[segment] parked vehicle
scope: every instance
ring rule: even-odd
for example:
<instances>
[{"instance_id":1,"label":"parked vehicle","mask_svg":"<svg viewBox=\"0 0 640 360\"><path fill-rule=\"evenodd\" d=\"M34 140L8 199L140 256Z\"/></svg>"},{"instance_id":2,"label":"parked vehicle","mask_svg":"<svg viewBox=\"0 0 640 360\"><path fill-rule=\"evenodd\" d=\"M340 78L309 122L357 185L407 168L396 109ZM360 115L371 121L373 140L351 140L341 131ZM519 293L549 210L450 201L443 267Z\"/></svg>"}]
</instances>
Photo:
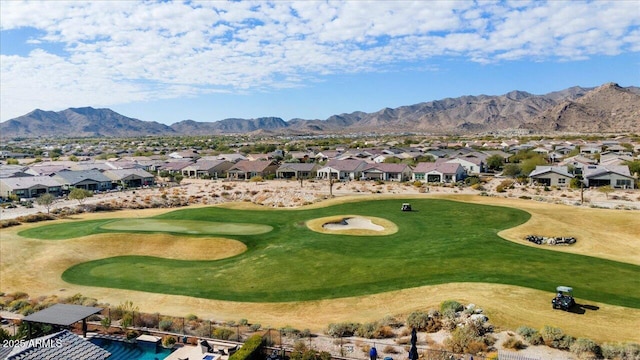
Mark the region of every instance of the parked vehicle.
<instances>
[{"instance_id":1,"label":"parked vehicle","mask_svg":"<svg viewBox=\"0 0 640 360\"><path fill-rule=\"evenodd\" d=\"M557 294L552 300L553 309L560 309L565 311L569 311L571 309L576 305L573 295L573 288L566 286L558 286L556 289Z\"/></svg>"}]
</instances>

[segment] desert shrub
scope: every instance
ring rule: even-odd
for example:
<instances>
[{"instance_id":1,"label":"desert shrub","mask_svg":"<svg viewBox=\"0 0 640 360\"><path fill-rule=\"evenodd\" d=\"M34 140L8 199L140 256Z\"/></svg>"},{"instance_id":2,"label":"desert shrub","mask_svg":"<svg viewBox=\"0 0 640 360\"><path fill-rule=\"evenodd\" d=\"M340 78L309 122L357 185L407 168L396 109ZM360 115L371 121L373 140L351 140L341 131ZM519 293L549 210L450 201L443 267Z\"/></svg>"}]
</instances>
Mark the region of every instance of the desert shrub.
<instances>
[{"instance_id":1,"label":"desert shrub","mask_svg":"<svg viewBox=\"0 0 640 360\"><path fill-rule=\"evenodd\" d=\"M121 319L120 320L120 324L123 328L127 328L131 326L133 323L133 317L132 313L126 313L124 314L123 314Z\"/></svg>"},{"instance_id":2,"label":"desert shrub","mask_svg":"<svg viewBox=\"0 0 640 360\"><path fill-rule=\"evenodd\" d=\"M453 310L454 312L461 311L464 309L463 305L458 302L454 300L444 300L440 305L440 312L444 314L447 310Z\"/></svg>"},{"instance_id":3,"label":"desert shrub","mask_svg":"<svg viewBox=\"0 0 640 360\"><path fill-rule=\"evenodd\" d=\"M356 330L355 335L361 337L365 338L370 339L374 337L374 333L378 326L377 323L364 323L359 326Z\"/></svg>"},{"instance_id":4,"label":"desert shrub","mask_svg":"<svg viewBox=\"0 0 640 360\"><path fill-rule=\"evenodd\" d=\"M396 347L389 345L388 345L383 348L383 352L389 354L396 354L400 353Z\"/></svg>"},{"instance_id":5,"label":"desert shrub","mask_svg":"<svg viewBox=\"0 0 640 360\"><path fill-rule=\"evenodd\" d=\"M29 295L25 292L20 291L16 291L16 292L6 295L15 299L28 299Z\"/></svg>"},{"instance_id":6,"label":"desert shrub","mask_svg":"<svg viewBox=\"0 0 640 360\"><path fill-rule=\"evenodd\" d=\"M36 214L21 216L16 218L17 221L22 222L30 223L43 221L54 220L57 218L54 215L42 213L36 213Z\"/></svg>"},{"instance_id":7,"label":"desert shrub","mask_svg":"<svg viewBox=\"0 0 640 360\"><path fill-rule=\"evenodd\" d=\"M471 186L482 183L481 182L481 179L477 176L470 176L464 179L464 183L469 186Z\"/></svg>"},{"instance_id":8,"label":"desert shrub","mask_svg":"<svg viewBox=\"0 0 640 360\"><path fill-rule=\"evenodd\" d=\"M258 324L251 324L249 328L250 328L250 330L254 332L257 331L261 328L261 324L257 323Z\"/></svg>"},{"instance_id":9,"label":"desert shrub","mask_svg":"<svg viewBox=\"0 0 640 360\"><path fill-rule=\"evenodd\" d=\"M6 228L19 225L21 224L18 220L14 219L7 219L9 220L4 220L0 221L0 228Z\"/></svg>"},{"instance_id":10,"label":"desert shrub","mask_svg":"<svg viewBox=\"0 0 640 360\"><path fill-rule=\"evenodd\" d=\"M29 301L28 301L24 299L20 298L10 302L8 306L8 310L14 312L18 312L22 310L24 308L30 305Z\"/></svg>"},{"instance_id":11,"label":"desert shrub","mask_svg":"<svg viewBox=\"0 0 640 360\"><path fill-rule=\"evenodd\" d=\"M171 319L164 319L159 321L158 328L162 331L168 331L172 328L173 322Z\"/></svg>"},{"instance_id":12,"label":"desert shrub","mask_svg":"<svg viewBox=\"0 0 640 360\"><path fill-rule=\"evenodd\" d=\"M600 348L597 343L589 339L585 338L578 338L573 342L569 348L571 352L575 354L581 358L596 359L601 357L601 352Z\"/></svg>"},{"instance_id":13,"label":"desert shrub","mask_svg":"<svg viewBox=\"0 0 640 360\"><path fill-rule=\"evenodd\" d=\"M342 322L344 323L333 323L329 324L327 331L327 335L334 337L340 337L353 336L358 328L360 324L354 323Z\"/></svg>"},{"instance_id":14,"label":"desert shrub","mask_svg":"<svg viewBox=\"0 0 640 360\"><path fill-rule=\"evenodd\" d=\"M238 323L239 323L239 325L243 326L247 326L249 324L248 320L243 318L244 319L240 319Z\"/></svg>"},{"instance_id":15,"label":"desert shrub","mask_svg":"<svg viewBox=\"0 0 640 360\"><path fill-rule=\"evenodd\" d=\"M213 337L219 339L223 340L227 340L231 338L234 334L235 333L231 330L226 328L221 327L214 330L213 331Z\"/></svg>"},{"instance_id":16,"label":"desert shrub","mask_svg":"<svg viewBox=\"0 0 640 360\"><path fill-rule=\"evenodd\" d=\"M158 325L158 314L154 314L140 313L141 314L136 314L134 325L137 327L156 328Z\"/></svg>"},{"instance_id":17,"label":"desert shrub","mask_svg":"<svg viewBox=\"0 0 640 360\"><path fill-rule=\"evenodd\" d=\"M640 359L640 344L634 343L625 343L623 347L623 353L622 355L624 359L632 359L636 360Z\"/></svg>"},{"instance_id":18,"label":"desert shrub","mask_svg":"<svg viewBox=\"0 0 640 360\"><path fill-rule=\"evenodd\" d=\"M623 352L623 347L621 344L609 343L603 343L601 346L601 352L604 359L616 359L620 358L620 357Z\"/></svg>"},{"instance_id":19,"label":"desert shrub","mask_svg":"<svg viewBox=\"0 0 640 360\"><path fill-rule=\"evenodd\" d=\"M130 330L128 331L127 331L125 336L127 340L131 340L135 339L139 336L140 336L139 332L138 332L134 330Z\"/></svg>"},{"instance_id":20,"label":"desert shrub","mask_svg":"<svg viewBox=\"0 0 640 360\"><path fill-rule=\"evenodd\" d=\"M383 318L380 323L383 325L389 326L394 328L398 328L402 326L404 326L403 325L402 321L392 316L388 315Z\"/></svg>"},{"instance_id":21,"label":"desert shrub","mask_svg":"<svg viewBox=\"0 0 640 360\"><path fill-rule=\"evenodd\" d=\"M190 313L185 316L185 320L188 321L193 321L198 319L199 318L195 315Z\"/></svg>"},{"instance_id":22,"label":"desert shrub","mask_svg":"<svg viewBox=\"0 0 640 360\"><path fill-rule=\"evenodd\" d=\"M395 334L390 326L383 325L379 325L375 331L374 330L373 338L380 339L388 338L392 338L395 337Z\"/></svg>"},{"instance_id":23,"label":"desert shrub","mask_svg":"<svg viewBox=\"0 0 640 360\"><path fill-rule=\"evenodd\" d=\"M467 326L464 326L455 328L451 333L450 336L444 340L444 345L447 350L452 352L459 353L467 352L472 353L469 351L470 347L474 348L478 347L482 348L483 346L477 346L481 341L476 335L474 330ZM483 343L485 349L487 347ZM477 349L474 354L478 352Z\"/></svg>"},{"instance_id":24,"label":"desert shrub","mask_svg":"<svg viewBox=\"0 0 640 360\"><path fill-rule=\"evenodd\" d=\"M472 340L467 346L465 352L472 354L476 354L488 351L488 347L484 341L480 340Z\"/></svg>"},{"instance_id":25,"label":"desert shrub","mask_svg":"<svg viewBox=\"0 0 640 360\"><path fill-rule=\"evenodd\" d=\"M263 181L263 177L261 176L255 176L249 179L250 182L261 182Z\"/></svg>"},{"instance_id":26,"label":"desert shrub","mask_svg":"<svg viewBox=\"0 0 640 360\"><path fill-rule=\"evenodd\" d=\"M540 333L542 337L544 344L550 347L560 349L567 350L571 345L574 339L570 336L565 334L561 329L546 325L545 325Z\"/></svg>"},{"instance_id":27,"label":"desert shrub","mask_svg":"<svg viewBox=\"0 0 640 360\"><path fill-rule=\"evenodd\" d=\"M514 336L510 336L504 341L503 346L504 347L508 349L519 350L525 348L525 345L518 339Z\"/></svg>"},{"instance_id":28,"label":"desert shrub","mask_svg":"<svg viewBox=\"0 0 640 360\"><path fill-rule=\"evenodd\" d=\"M507 179L508 180L503 180L498 186L497 184L496 190L497 192L502 193L509 189L513 189L514 187L515 182L513 180Z\"/></svg>"},{"instance_id":29,"label":"desert shrub","mask_svg":"<svg viewBox=\"0 0 640 360\"><path fill-rule=\"evenodd\" d=\"M417 180L415 181L411 184L415 187L422 187L423 183L421 181Z\"/></svg>"},{"instance_id":30,"label":"desert shrub","mask_svg":"<svg viewBox=\"0 0 640 360\"><path fill-rule=\"evenodd\" d=\"M24 315L22 316L27 316L34 313L36 311L31 305L27 305L19 310L19 314Z\"/></svg>"},{"instance_id":31,"label":"desert shrub","mask_svg":"<svg viewBox=\"0 0 640 360\"><path fill-rule=\"evenodd\" d=\"M427 313L420 311L416 311L409 314L406 321L406 325L419 331L426 330L428 324L429 316Z\"/></svg>"},{"instance_id":32,"label":"desert shrub","mask_svg":"<svg viewBox=\"0 0 640 360\"><path fill-rule=\"evenodd\" d=\"M544 343L542 337L538 331L538 330L525 326L521 326L515 331L524 338L529 344L534 345L540 345Z\"/></svg>"}]
</instances>

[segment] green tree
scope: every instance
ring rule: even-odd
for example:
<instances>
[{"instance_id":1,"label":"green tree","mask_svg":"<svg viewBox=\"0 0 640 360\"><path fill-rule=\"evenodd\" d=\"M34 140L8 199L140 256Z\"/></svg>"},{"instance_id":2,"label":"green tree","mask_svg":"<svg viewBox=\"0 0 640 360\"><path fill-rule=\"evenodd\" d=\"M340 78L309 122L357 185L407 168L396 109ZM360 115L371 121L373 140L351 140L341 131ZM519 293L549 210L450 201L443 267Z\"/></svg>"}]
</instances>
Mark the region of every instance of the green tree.
<instances>
[{"instance_id":1,"label":"green tree","mask_svg":"<svg viewBox=\"0 0 640 360\"><path fill-rule=\"evenodd\" d=\"M505 165L502 173L505 177L506 176L514 178L521 174L522 172L521 167L517 164L509 164Z\"/></svg>"},{"instance_id":2,"label":"green tree","mask_svg":"<svg viewBox=\"0 0 640 360\"><path fill-rule=\"evenodd\" d=\"M491 156L486 159L486 163L488 168L494 170L501 170L504 165L504 158L497 154Z\"/></svg>"},{"instance_id":3,"label":"green tree","mask_svg":"<svg viewBox=\"0 0 640 360\"><path fill-rule=\"evenodd\" d=\"M93 194L91 191L79 188L75 188L70 191L70 192L68 196L69 199L73 200L77 200L80 205L82 205L86 199L93 196Z\"/></svg>"},{"instance_id":4,"label":"green tree","mask_svg":"<svg viewBox=\"0 0 640 360\"><path fill-rule=\"evenodd\" d=\"M628 166L629 168L630 174L635 175L633 174L640 175L640 160L635 160L633 161L627 161L623 163L623 164Z\"/></svg>"},{"instance_id":5,"label":"green tree","mask_svg":"<svg viewBox=\"0 0 640 360\"><path fill-rule=\"evenodd\" d=\"M547 163L545 159L542 156L538 155L539 156L534 156L524 160L522 162L520 165L522 174L527 176L539 165L546 165Z\"/></svg>"},{"instance_id":6,"label":"green tree","mask_svg":"<svg viewBox=\"0 0 640 360\"><path fill-rule=\"evenodd\" d=\"M607 186L602 186L598 188L598 191L605 194L607 200L609 194L615 191L610 185L605 185Z\"/></svg>"},{"instance_id":7,"label":"green tree","mask_svg":"<svg viewBox=\"0 0 640 360\"><path fill-rule=\"evenodd\" d=\"M109 329L111 326L111 324L112 322L110 317L103 317L100 322L102 327L104 328L105 332L109 333Z\"/></svg>"},{"instance_id":8,"label":"green tree","mask_svg":"<svg viewBox=\"0 0 640 360\"><path fill-rule=\"evenodd\" d=\"M48 193L46 193L37 198L36 201L37 204L46 208L48 214L50 213L50 209L53 204L55 200L55 198L52 194Z\"/></svg>"},{"instance_id":9,"label":"green tree","mask_svg":"<svg viewBox=\"0 0 640 360\"><path fill-rule=\"evenodd\" d=\"M176 174L177 175L174 175L173 179L177 184L181 184L180 183L184 178L185 177L181 174Z\"/></svg>"}]
</instances>

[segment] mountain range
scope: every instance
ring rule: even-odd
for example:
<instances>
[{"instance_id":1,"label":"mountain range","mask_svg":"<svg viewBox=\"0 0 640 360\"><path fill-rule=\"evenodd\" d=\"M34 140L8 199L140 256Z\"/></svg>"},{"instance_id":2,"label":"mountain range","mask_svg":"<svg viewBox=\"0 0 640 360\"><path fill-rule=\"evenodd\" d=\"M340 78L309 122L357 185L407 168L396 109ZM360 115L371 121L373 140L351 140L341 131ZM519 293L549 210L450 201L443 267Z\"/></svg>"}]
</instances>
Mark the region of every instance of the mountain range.
<instances>
[{"instance_id":1,"label":"mountain range","mask_svg":"<svg viewBox=\"0 0 640 360\"><path fill-rule=\"evenodd\" d=\"M248 133L295 134L348 133L362 132L371 133L386 133L413 132L439 134L464 134L509 131L540 133L640 133L640 87L621 87L613 82L594 88L573 87L539 96L521 91L514 91L498 96L479 95L450 98L394 108L385 108L373 113L357 112L334 115L324 120L293 119L286 121L277 117L265 117L253 119L240 119L234 118L211 122L184 120L168 126L154 121L145 121L124 116L109 109L95 109L91 107L71 108L57 112L37 109L25 115L0 123L0 137L4 139L14 138L59 137L126 137L172 135L207 135Z\"/></svg>"}]
</instances>

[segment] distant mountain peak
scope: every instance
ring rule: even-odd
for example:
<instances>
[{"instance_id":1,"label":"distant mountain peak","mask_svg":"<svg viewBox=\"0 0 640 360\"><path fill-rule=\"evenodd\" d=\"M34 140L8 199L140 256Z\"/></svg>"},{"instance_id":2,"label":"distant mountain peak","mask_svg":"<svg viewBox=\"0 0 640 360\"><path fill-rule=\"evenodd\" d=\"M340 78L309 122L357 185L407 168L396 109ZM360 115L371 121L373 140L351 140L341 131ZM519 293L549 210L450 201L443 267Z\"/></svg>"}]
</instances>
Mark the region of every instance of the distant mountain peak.
<instances>
[{"instance_id":1,"label":"distant mountain peak","mask_svg":"<svg viewBox=\"0 0 640 360\"><path fill-rule=\"evenodd\" d=\"M596 88L584 88L576 86L542 95L533 95L524 91L514 90L500 96L472 95L436 100L394 108L385 107L372 113L358 111L333 115L324 120L293 119L287 122L278 117L262 117L251 119L230 118L214 122L200 122L192 120L183 120L168 126L152 121L144 121L124 116L109 109L96 109L92 107L71 108L58 112L36 109L26 115L0 123L0 134L1 138L20 137L123 137L155 135L208 135L237 133L290 134L371 132L381 133L396 132L415 132L437 134L474 134L507 130L542 132L640 132L640 123L637 118L640 108L640 89L636 87L623 88L611 81Z\"/></svg>"}]
</instances>

